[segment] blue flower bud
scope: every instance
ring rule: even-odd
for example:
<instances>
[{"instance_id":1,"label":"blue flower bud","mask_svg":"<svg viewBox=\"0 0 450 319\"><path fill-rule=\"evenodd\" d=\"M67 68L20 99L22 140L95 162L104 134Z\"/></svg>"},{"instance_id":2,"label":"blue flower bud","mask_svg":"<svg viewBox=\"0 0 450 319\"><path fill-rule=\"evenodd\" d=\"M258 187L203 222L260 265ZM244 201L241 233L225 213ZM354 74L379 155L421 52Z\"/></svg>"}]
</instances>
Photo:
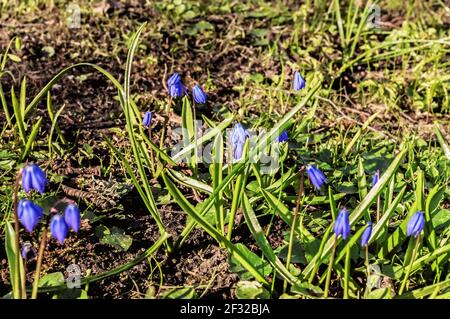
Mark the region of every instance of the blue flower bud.
<instances>
[{"instance_id":1,"label":"blue flower bud","mask_svg":"<svg viewBox=\"0 0 450 319\"><path fill-rule=\"evenodd\" d=\"M35 258L36 253L32 246L32 244L28 241L22 245L22 250L21 254L23 259L27 260L31 260Z\"/></svg>"},{"instance_id":2,"label":"blue flower bud","mask_svg":"<svg viewBox=\"0 0 450 319\"><path fill-rule=\"evenodd\" d=\"M375 174L372 175L372 187L374 187L379 180L380 171L378 169Z\"/></svg>"},{"instance_id":3,"label":"blue flower bud","mask_svg":"<svg viewBox=\"0 0 450 319\"><path fill-rule=\"evenodd\" d=\"M22 199L18 204L17 212L20 221L25 228L31 233L37 224L39 220L43 215L43 209L39 206L35 204L30 200Z\"/></svg>"},{"instance_id":4,"label":"blue flower bud","mask_svg":"<svg viewBox=\"0 0 450 319\"><path fill-rule=\"evenodd\" d=\"M168 80L168 85L169 87L176 84L177 83L181 82L181 79L178 73L175 72Z\"/></svg>"},{"instance_id":5,"label":"blue flower bud","mask_svg":"<svg viewBox=\"0 0 450 319\"><path fill-rule=\"evenodd\" d=\"M306 81L305 80L297 70L294 74L294 79L293 86L295 91L298 91L305 88Z\"/></svg>"},{"instance_id":6,"label":"blue flower bud","mask_svg":"<svg viewBox=\"0 0 450 319\"><path fill-rule=\"evenodd\" d=\"M306 170L310 181L316 189L320 189L321 188L323 184L327 182L327 180L324 174L318 169L313 165L312 164L307 166Z\"/></svg>"},{"instance_id":7,"label":"blue flower bud","mask_svg":"<svg viewBox=\"0 0 450 319\"><path fill-rule=\"evenodd\" d=\"M277 142L281 143L282 142L287 142L288 140L288 135L286 130L283 130L279 137L277 138Z\"/></svg>"},{"instance_id":8,"label":"blue flower bud","mask_svg":"<svg viewBox=\"0 0 450 319\"><path fill-rule=\"evenodd\" d=\"M50 225L50 230L53 237L62 245L64 241L67 236L68 231L68 227L64 219L61 215L54 215L51 220Z\"/></svg>"},{"instance_id":9,"label":"blue flower bud","mask_svg":"<svg viewBox=\"0 0 450 319\"><path fill-rule=\"evenodd\" d=\"M168 90L171 97L174 98L180 97L184 94L185 90L183 83L181 81L180 76L177 74L179 73L175 73L169 78L168 83Z\"/></svg>"},{"instance_id":10,"label":"blue flower bud","mask_svg":"<svg viewBox=\"0 0 450 319\"><path fill-rule=\"evenodd\" d=\"M247 136L247 134L245 130L242 125L243 124L237 123L233 128L232 132L231 133L231 141L233 149L233 157L235 160L239 160L242 156L243 151L245 143Z\"/></svg>"},{"instance_id":11,"label":"blue flower bud","mask_svg":"<svg viewBox=\"0 0 450 319\"><path fill-rule=\"evenodd\" d=\"M80 214L78 206L74 204L70 204L66 206L64 214L64 219L67 226L74 230L76 233L79 229L80 225Z\"/></svg>"},{"instance_id":12,"label":"blue flower bud","mask_svg":"<svg viewBox=\"0 0 450 319\"><path fill-rule=\"evenodd\" d=\"M415 237L419 236L419 235L423 229L425 224L425 220L423 212L419 211L417 211L410 219L408 222L407 227L407 236L415 235L413 236Z\"/></svg>"},{"instance_id":13,"label":"blue flower bud","mask_svg":"<svg viewBox=\"0 0 450 319\"><path fill-rule=\"evenodd\" d=\"M193 95L195 102L199 104L203 104L206 103L207 97L207 96L203 90L197 85L195 85L192 90Z\"/></svg>"},{"instance_id":14,"label":"blue flower bud","mask_svg":"<svg viewBox=\"0 0 450 319\"><path fill-rule=\"evenodd\" d=\"M40 167L33 163L32 163L25 166L22 171L22 187L27 193L33 189L37 190L40 194L44 193L45 187L47 180L46 175Z\"/></svg>"},{"instance_id":15,"label":"blue flower bud","mask_svg":"<svg viewBox=\"0 0 450 319\"><path fill-rule=\"evenodd\" d=\"M367 226L363 233L361 237L361 246L366 246L368 243L371 236L372 230L372 223L370 220L367 224Z\"/></svg>"},{"instance_id":16,"label":"blue flower bud","mask_svg":"<svg viewBox=\"0 0 450 319\"><path fill-rule=\"evenodd\" d=\"M147 111L144 115L143 120L142 122L144 127L148 128L151 124L152 120L152 112Z\"/></svg>"},{"instance_id":17,"label":"blue flower bud","mask_svg":"<svg viewBox=\"0 0 450 319\"><path fill-rule=\"evenodd\" d=\"M342 208L344 209L341 209L337 218L336 219L333 230L337 237L341 236L345 240L348 236L350 232L350 228L348 212L346 208Z\"/></svg>"}]
</instances>

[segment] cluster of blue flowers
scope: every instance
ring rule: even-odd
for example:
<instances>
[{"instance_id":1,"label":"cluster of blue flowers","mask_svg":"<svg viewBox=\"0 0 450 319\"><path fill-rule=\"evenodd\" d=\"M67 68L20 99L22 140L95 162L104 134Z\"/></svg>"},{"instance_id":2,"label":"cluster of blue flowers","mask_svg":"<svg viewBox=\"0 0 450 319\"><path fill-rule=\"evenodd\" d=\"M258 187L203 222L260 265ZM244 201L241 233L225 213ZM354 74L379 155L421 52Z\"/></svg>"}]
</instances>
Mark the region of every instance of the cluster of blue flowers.
<instances>
[{"instance_id":1,"label":"cluster of blue flowers","mask_svg":"<svg viewBox=\"0 0 450 319\"><path fill-rule=\"evenodd\" d=\"M173 98L177 98L181 97L188 92L186 88L182 82L180 77L178 73L174 73L169 79L167 85L168 83L168 89L169 95ZM193 97L195 102L199 104L205 104L207 99L207 97L205 93L197 83L193 88L192 91Z\"/></svg>"},{"instance_id":2,"label":"cluster of blue flowers","mask_svg":"<svg viewBox=\"0 0 450 319\"><path fill-rule=\"evenodd\" d=\"M336 236L341 236L345 241L350 233L350 226L348 212L347 208L341 208L334 224L333 230ZM409 219L407 226L407 236L414 235L415 238L420 234L424 227L425 223L423 212L418 211ZM308 165L306 169L310 182L316 189L320 189L327 181L325 176L318 168L313 165ZM360 242L361 246L367 246L371 237L372 231L372 222L368 220L366 228L362 233ZM372 188L378 183L380 173L379 170L372 176Z\"/></svg>"},{"instance_id":3,"label":"cluster of blue flowers","mask_svg":"<svg viewBox=\"0 0 450 319\"><path fill-rule=\"evenodd\" d=\"M187 93L187 89L182 82L180 77L178 73L174 73L168 80L167 85L168 83L168 91L169 95L173 98L179 98ZM195 103L200 104L205 104L207 100L207 95L197 83L192 89L192 93ZM143 127L149 128L151 124L153 116L153 112L147 111L144 115L142 121Z\"/></svg>"},{"instance_id":4,"label":"cluster of blue flowers","mask_svg":"<svg viewBox=\"0 0 450 319\"><path fill-rule=\"evenodd\" d=\"M53 215L50 224L50 230L53 237L62 245L68 233L69 228L73 229L77 233L80 226L80 213L78 207L74 204L70 204L65 207L64 216L57 214ZM34 189L41 194L45 192L45 187L48 182L45 172L40 167L33 163L32 163L25 166L22 170L22 187L27 194ZM40 219L44 216L42 208L28 199L21 199L18 204L17 211L19 219L23 226L31 233L38 223Z\"/></svg>"},{"instance_id":5,"label":"cluster of blue flowers","mask_svg":"<svg viewBox=\"0 0 450 319\"><path fill-rule=\"evenodd\" d=\"M233 157L235 161L241 159L246 138L248 138L249 134L244 128L241 123L236 123L233 128L231 134L231 142L233 150ZM295 91L298 91L305 88L306 82L304 78L303 78L297 70L294 74L293 86ZM286 130L283 130L276 140L279 143L288 142L288 134Z\"/></svg>"}]
</instances>

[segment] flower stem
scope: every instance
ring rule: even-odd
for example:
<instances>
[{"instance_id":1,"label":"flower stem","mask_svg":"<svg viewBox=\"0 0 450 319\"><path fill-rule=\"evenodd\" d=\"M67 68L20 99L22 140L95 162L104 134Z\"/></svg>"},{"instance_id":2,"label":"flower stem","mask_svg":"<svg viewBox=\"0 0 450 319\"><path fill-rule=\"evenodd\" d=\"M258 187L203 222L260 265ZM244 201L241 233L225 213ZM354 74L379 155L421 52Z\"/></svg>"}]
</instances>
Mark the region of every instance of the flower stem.
<instances>
[{"instance_id":1,"label":"flower stem","mask_svg":"<svg viewBox=\"0 0 450 319\"><path fill-rule=\"evenodd\" d=\"M325 283L324 298L328 298L329 292L330 283L331 277L331 272L333 267L335 256L336 249L337 243L337 237L335 237L333 244L333 248L331 254L329 264L327 271L326 281Z\"/></svg>"},{"instance_id":2,"label":"flower stem","mask_svg":"<svg viewBox=\"0 0 450 319\"><path fill-rule=\"evenodd\" d=\"M349 293L348 295L349 287L349 282L350 264L350 246L348 246L346 250L345 263L345 268L344 287L344 299L349 299Z\"/></svg>"},{"instance_id":3,"label":"flower stem","mask_svg":"<svg viewBox=\"0 0 450 319\"><path fill-rule=\"evenodd\" d=\"M40 245L39 249L37 262L36 267L35 276L33 284L31 299L36 299L37 297L39 280L40 276L41 267L43 258L43 254L46 246L47 236L47 227L45 227L41 237Z\"/></svg>"},{"instance_id":4,"label":"flower stem","mask_svg":"<svg viewBox=\"0 0 450 319\"><path fill-rule=\"evenodd\" d=\"M15 257L15 261L14 270L15 274L14 281L14 289L13 293L15 299L19 299L24 298L23 293L23 288L21 293L20 287L24 285L20 285L21 278L20 271L20 251L19 234L20 230L19 228L18 205L18 194L20 177L22 176L21 170L17 173L16 177L13 196L14 225L15 235L15 251L16 249ZM26 297L26 292L25 295Z\"/></svg>"},{"instance_id":5,"label":"flower stem","mask_svg":"<svg viewBox=\"0 0 450 319\"><path fill-rule=\"evenodd\" d=\"M23 299L27 299L26 286L26 274L27 270L26 265L26 257L24 261L23 260L24 265L21 280L21 285L22 297Z\"/></svg>"},{"instance_id":6,"label":"flower stem","mask_svg":"<svg viewBox=\"0 0 450 319\"><path fill-rule=\"evenodd\" d=\"M292 250L294 239L295 234L295 230L299 213L300 203L303 195L304 189L304 172L305 166L302 166L300 170L300 180L298 196L296 204L296 206L293 218L291 227L289 240L286 264L286 269L290 270L289 269L290 263L292 255ZM287 281L284 281L283 290L285 293L287 286ZM301 224L300 222L300 228L301 226L302 222ZM301 231L300 234L301 236Z\"/></svg>"},{"instance_id":7,"label":"flower stem","mask_svg":"<svg viewBox=\"0 0 450 319\"><path fill-rule=\"evenodd\" d=\"M153 176L154 179L155 177L155 168L153 151L150 147L150 154L151 168ZM149 126L148 131L150 141L152 140L151 135L151 129Z\"/></svg>"},{"instance_id":8,"label":"flower stem","mask_svg":"<svg viewBox=\"0 0 450 319\"><path fill-rule=\"evenodd\" d=\"M418 249L421 236L422 235L418 235L416 241L415 246L413 252L412 257L409 264L407 269L406 270L405 276L402 283L399 291L399 295L403 295L402 294L405 288L409 277L413 262L414 262Z\"/></svg>"},{"instance_id":9,"label":"flower stem","mask_svg":"<svg viewBox=\"0 0 450 319\"><path fill-rule=\"evenodd\" d=\"M367 274L367 280L369 280L370 271L369 264L369 257L368 250L368 246L366 243L365 248L365 262Z\"/></svg>"}]
</instances>

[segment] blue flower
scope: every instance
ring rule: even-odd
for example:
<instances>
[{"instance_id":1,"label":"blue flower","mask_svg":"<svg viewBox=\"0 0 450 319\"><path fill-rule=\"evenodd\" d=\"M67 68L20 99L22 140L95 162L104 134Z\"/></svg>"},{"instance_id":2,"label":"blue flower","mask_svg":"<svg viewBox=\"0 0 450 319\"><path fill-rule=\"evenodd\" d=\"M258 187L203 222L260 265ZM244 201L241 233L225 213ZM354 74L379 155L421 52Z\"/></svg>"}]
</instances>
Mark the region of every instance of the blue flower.
<instances>
[{"instance_id":1,"label":"blue flower","mask_svg":"<svg viewBox=\"0 0 450 319\"><path fill-rule=\"evenodd\" d=\"M408 222L407 227L407 236L415 235L413 236L415 237L419 236L419 235L423 229L425 224L425 221L423 212L419 211L417 211L410 219Z\"/></svg>"},{"instance_id":2,"label":"blue flower","mask_svg":"<svg viewBox=\"0 0 450 319\"><path fill-rule=\"evenodd\" d=\"M144 127L148 128L151 124L152 120L152 112L147 111L144 115L143 120L142 122Z\"/></svg>"},{"instance_id":3,"label":"blue flower","mask_svg":"<svg viewBox=\"0 0 450 319\"><path fill-rule=\"evenodd\" d=\"M32 246L32 244L28 241L24 243L22 247L22 250L21 254L23 259L27 260L31 260L35 258L35 251Z\"/></svg>"},{"instance_id":4,"label":"blue flower","mask_svg":"<svg viewBox=\"0 0 450 319\"><path fill-rule=\"evenodd\" d=\"M372 175L372 187L374 187L379 180L380 172L378 169L375 173L375 174Z\"/></svg>"},{"instance_id":5,"label":"blue flower","mask_svg":"<svg viewBox=\"0 0 450 319\"><path fill-rule=\"evenodd\" d=\"M71 228L76 232L77 232L80 226L80 214L78 206L74 204L70 204L66 206L64 214L64 219L67 226Z\"/></svg>"},{"instance_id":6,"label":"blue flower","mask_svg":"<svg viewBox=\"0 0 450 319\"><path fill-rule=\"evenodd\" d=\"M231 141L233 149L233 156L235 160L239 160L242 156L243 151L245 143L247 136L247 134L245 130L242 125L243 124L237 123L233 128L231 135Z\"/></svg>"},{"instance_id":7,"label":"blue flower","mask_svg":"<svg viewBox=\"0 0 450 319\"><path fill-rule=\"evenodd\" d=\"M192 90L193 95L195 102L199 104L203 104L206 103L207 97L207 96L203 90L197 85L195 85Z\"/></svg>"},{"instance_id":8,"label":"blue flower","mask_svg":"<svg viewBox=\"0 0 450 319\"><path fill-rule=\"evenodd\" d=\"M17 212L20 221L27 230L31 233L37 224L39 220L43 215L43 209L39 206L35 204L30 200L22 199L18 204Z\"/></svg>"},{"instance_id":9,"label":"blue flower","mask_svg":"<svg viewBox=\"0 0 450 319\"><path fill-rule=\"evenodd\" d=\"M366 228L362 234L361 239L361 246L366 246L368 243L371 236L372 230L372 223L373 222L369 221Z\"/></svg>"},{"instance_id":10,"label":"blue flower","mask_svg":"<svg viewBox=\"0 0 450 319\"><path fill-rule=\"evenodd\" d=\"M288 140L288 135L286 130L283 130L279 137L277 138L277 142L281 143L282 142L287 142Z\"/></svg>"},{"instance_id":11,"label":"blue flower","mask_svg":"<svg viewBox=\"0 0 450 319\"><path fill-rule=\"evenodd\" d=\"M318 169L313 165L311 164L307 166L306 170L310 181L316 189L320 189L323 184L327 182L327 180L324 174Z\"/></svg>"},{"instance_id":12,"label":"blue flower","mask_svg":"<svg viewBox=\"0 0 450 319\"><path fill-rule=\"evenodd\" d=\"M168 89L169 93L172 98L181 97L184 93L185 89L183 84L178 73L175 73L169 78L168 83Z\"/></svg>"},{"instance_id":13,"label":"blue flower","mask_svg":"<svg viewBox=\"0 0 450 319\"><path fill-rule=\"evenodd\" d=\"M44 193L45 187L47 180L46 175L40 167L33 163L32 163L25 166L22 171L22 187L27 193L33 189L37 190L40 194Z\"/></svg>"},{"instance_id":14,"label":"blue flower","mask_svg":"<svg viewBox=\"0 0 450 319\"><path fill-rule=\"evenodd\" d=\"M294 74L294 79L293 86L295 91L298 91L305 88L306 81L305 80L297 70Z\"/></svg>"},{"instance_id":15,"label":"blue flower","mask_svg":"<svg viewBox=\"0 0 450 319\"><path fill-rule=\"evenodd\" d=\"M67 236L68 231L68 227L63 217L62 216L57 214L52 217L50 224L50 230L53 237L62 245L64 241Z\"/></svg>"},{"instance_id":16,"label":"blue flower","mask_svg":"<svg viewBox=\"0 0 450 319\"><path fill-rule=\"evenodd\" d=\"M344 209L341 209L337 218L336 219L333 230L337 237L341 236L345 240L348 236L350 232L350 228L348 212L346 208L342 208Z\"/></svg>"}]
</instances>

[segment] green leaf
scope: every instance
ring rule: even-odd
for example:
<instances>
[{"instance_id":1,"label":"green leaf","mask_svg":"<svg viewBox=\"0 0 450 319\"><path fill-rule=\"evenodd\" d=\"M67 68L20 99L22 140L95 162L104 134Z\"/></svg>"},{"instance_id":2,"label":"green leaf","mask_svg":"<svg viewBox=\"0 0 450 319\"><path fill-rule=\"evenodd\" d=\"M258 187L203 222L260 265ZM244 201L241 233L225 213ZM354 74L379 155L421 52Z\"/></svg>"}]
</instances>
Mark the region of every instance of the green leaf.
<instances>
[{"instance_id":1,"label":"green leaf","mask_svg":"<svg viewBox=\"0 0 450 319\"><path fill-rule=\"evenodd\" d=\"M10 60L16 63L17 63L21 62L21 58L18 56L13 54L9 54L7 55Z\"/></svg>"},{"instance_id":2,"label":"green leaf","mask_svg":"<svg viewBox=\"0 0 450 319\"><path fill-rule=\"evenodd\" d=\"M367 183L364 168L362 157L359 157L358 164L358 177L357 175L358 181L358 188L360 199L361 200L363 200L367 194Z\"/></svg>"},{"instance_id":3,"label":"green leaf","mask_svg":"<svg viewBox=\"0 0 450 319\"><path fill-rule=\"evenodd\" d=\"M432 294L436 289L442 290L447 288L450 287L450 279L447 279L447 280L431 285L408 292L402 294L395 297L394 299L417 299L425 297Z\"/></svg>"},{"instance_id":4,"label":"green leaf","mask_svg":"<svg viewBox=\"0 0 450 319\"><path fill-rule=\"evenodd\" d=\"M176 201L182 210L192 217L195 222L201 225L205 231L211 235L215 240L222 244L230 251L231 255L237 259L257 280L265 284L268 284L267 280L265 279L263 274L256 268L254 266L240 250L215 229L206 221L204 219L202 214L197 212L194 207L190 204L180 191L167 176L164 172L161 175L168 190Z\"/></svg>"},{"instance_id":5,"label":"green leaf","mask_svg":"<svg viewBox=\"0 0 450 319\"><path fill-rule=\"evenodd\" d=\"M274 196L270 193L263 189L261 189L261 191L268 204L270 205L272 209L273 209L280 214L278 215L290 226L292 226L293 218L293 212L290 210L280 201ZM304 227L297 227L299 228L295 228L296 232L301 231L301 237L305 236L309 241L313 241L315 239L313 235Z\"/></svg>"},{"instance_id":6,"label":"green leaf","mask_svg":"<svg viewBox=\"0 0 450 319\"><path fill-rule=\"evenodd\" d=\"M366 297L366 299L392 299L392 296L390 288L389 288L385 287L387 288L382 288L376 289L370 292Z\"/></svg>"},{"instance_id":7,"label":"green leaf","mask_svg":"<svg viewBox=\"0 0 450 319\"><path fill-rule=\"evenodd\" d=\"M19 103L16 96L14 89L14 87L11 87L11 97L14 114L16 121L16 123L18 127L19 135L21 138L24 145L26 144L26 131L25 127L24 116L21 112Z\"/></svg>"},{"instance_id":8,"label":"green leaf","mask_svg":"<svg viewBox=\"0 0 450 319\"><path fill-rule=\"evenodd\" d=\"M299 280L291 274L276 256L265 236L263 231L252 208L251 207L246 194L243 192L243 208L244 216L250 231L253 237L266 258L277 271L277 273L290 283L293 284Z\"/></svg>"},{"instance_id":9,"label":"green leaf","mask_svg":"<svg viewBox=\"0 0 450 319\"><path fill-rule=\"evenodd\" d=\"M7 256L10 275L12 285L13 295L17 300L21 294L20 280L19 275L20 277L20 268L23 272L23 265L22 258L19 258L20 262L19 268L18 266L17 268L16 257L15 232L13 227L10 222L6 222L5 227L5 248Z\"/></svg>"},{"instance_id":10,"label":"green leaf","mask_svg":"<svg viewBox=\"0 0 450 319\"><path fill-rule=\"evenodd\" d=\"M35 124L34 124L31 132L26 142L24 150L21 156L21 161L23 161L26 157L30 151L38 133L42 122L42 118L41 116Z\"/></svg>"},{"instance_id":11,"label":"green leaf","mask_svg":"<svg viewBox=\"0 0 450 319\"><path fill-rule=\"evenodd\" d=\"M265 260L251 251L244 245L238 242L235 246L247 260L251 262L258 271L265 276L269 276L273 270L269 262ZM241 279L245 280L249 280L254 278L254 276L244 268L241 264L238 259L233 256L230 256L229 261L230 267L230 271L238 274Z\"/></svg>"},{"instance_id":12,"label":"green leaf","mask_svg":"<svg viewBox=\"0 0 450 319\"><path fill-rule=\"evenodd\" d=\"M438 211L437 211L432 218L432 224L434 228L437 232L440 229L444 229L449 226L450 226L450 210L443 209Z\"/></svg>"},{"instance_id":13,"label":"green leaf","mask_svg":"<svg viewBox=\"0 0 450 319\"><path fill-rule=\"evenodd\" d=\"M44 287L57 287L64 284L65 280L64 275L62 272L56 272L52 273L49 273L40 278L39 281L38 286L39 288Z\"/></svg>"},{"instance_id":14,"label":"green leaf","mask_svg":"<svg viewBox=\"0 0 450 319\"><path fill-rule=\"evenodd\" d=\"M291 293L298 294L305 296L309 296L320 297L323 295L323 290L319 287L309 283L305 282L301 282L301 283L296 284L291 287Z\"/></svg>"},{"instance_id":15,"label":"green leaf","mask_svg":"<svg viewBox=\"0 0 450 319\"><path fill-rule=\"evenodd\" d=\"M255 281L239 281L236 286L235 294L238 300L239 299L268 299L270 298L270 294L259 282Z\"/></svg>"},{"instance_id":16,"label":"green leaf","mask_svg":"<svg viewBox=\"0 0 450 319\"><path fill-rule=\"evenodd\" d=\"M438 140L447 159L448 160L450 160L450 148L446 140L445 139L443 134L440 129L439 124L435 123L435 127L434 129Z\"/></svg>"},{"instance_id":17,"label":"green leaf","mask_svg":"<svg viewBox=\"0 0 450 319\"><path fill-rule=\"evenodd\" d=\"M190 287L184 287L180 288L176 287L174 288L169 289L169 290L164 292L161 296L164 299L195 299L198 297L196 292L194 288Z\"/></svg>"},{"instance_id":18,"label":"green leaf","mask_svg":"<svg viewBox=\"0 0 450 319\"><path fill-rule=\"evenodd\" d=\"M212 149L212 153L211 176L213 184L213 190L217 189L222 182L223 178L223 172L222 174L224 156L223 137L221 133L219 132L214 140L214 144ZM225 221L223 201L223 193L219 191L219 195L216 199L214 204L215 206L215 217L219 232L223 234L225 225Z\"/></svg>"},{"instance_id":19,"label":"green leaf","mask_svg":"<svg viewBox=\"0 0 450 319\"><path fill-rule=\"evenodd\" d=\"M133 240L131 236L127 235L123 230L115 226L110 229L103 225L99 225L101 226L97 226L95 231L97 236L100 240L101 243L110 245L120 250L127 251L131 245Z\"/></svg>"}]
</instances>

